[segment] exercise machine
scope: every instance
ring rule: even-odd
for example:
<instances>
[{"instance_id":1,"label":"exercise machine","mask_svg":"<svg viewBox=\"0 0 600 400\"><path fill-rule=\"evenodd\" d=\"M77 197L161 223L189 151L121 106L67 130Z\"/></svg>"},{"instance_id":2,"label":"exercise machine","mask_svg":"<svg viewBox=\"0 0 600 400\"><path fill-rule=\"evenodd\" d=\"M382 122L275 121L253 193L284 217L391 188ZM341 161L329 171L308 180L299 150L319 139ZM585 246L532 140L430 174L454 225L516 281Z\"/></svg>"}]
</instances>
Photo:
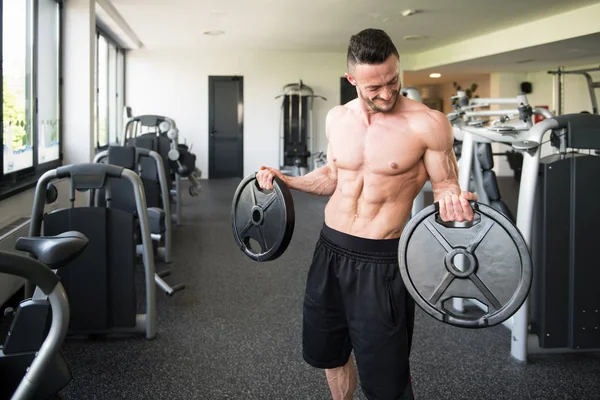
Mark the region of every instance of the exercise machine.
<instances>
[{"instance_id":1,"label":"exercise machine","mask_svg":"<svg viewBox=\"0 0 600 400\"><path fill-rule=\"evenodd\" d=\"M181 176L172 172L170 168L168 156L170 149L176 147L171 137L178 138L178 130L173 120L169 118L149 115L141 115L143 116L129 117L125 123L122 136L119 141L120 146L128 146L144 148L157 152L162 157L165 174L168 178L168 185L170 196L170 200L174 208L174 214L172 217L178 226L181 221L181 200L182 196L181 185ZM130 115L130 109L128 113Z\"/></svg>"},{"instance_id":2,"label":"exercise machine","mask_svg":"<svg viewBox=\"0 0 600 400\"><path fill-rule=\"evenodd\" d=\"M147 149L132 147L109 146L109 148L96 154L93 162L109 164L129 169L139 175L143 185L148 211L151 235L152 239L156 243L158 256L166 263L172 263L172 225L170 196L163 160L158 153ZM110 182L112 189L111 206L117 208L131 212L135 212L135 199L127 182L123 182L119 180L115 180ZM99 205L104 207L103 190L99 190Z\"/></svg>"},{"instance_id":3,"label":"exercise machine","mask_svg":"<svg viewBox=\"0 0 600 400\"><path fill-rule=\"evenodd\" d=\"M531 108L526 97L523 93L513 98L478 98L469 100L464 91L459 91L457 95L451 98L458 100L453 112L447 116L454 128L455 140L455 147L460 149L457 155L459 166L459 181L462 189L476 192L480 202L490 205L507 216L514 222L514 218L506 205L502 200L498 188L496 176L493 170L494 164L493 156L498 154L492 152L491 141L476 141L463 127L484 127L489 124L487 128L492 131L502 133L507 137L515 132L530 129L533 125L532 115L540 114L549 119L554 114L543 108ZM479 108L487 108L492 105L512 106L515 108L489 109L475 109ZM496 142L511 146L510 140ZM463 154L472 154L476 156L463 158ZM512 149L511 153L518 153L522 159L521 153ZM489 117L499 117L495 120L490 122Z\"/></svg>"},{"instance_id":4,"label":"exercise machine","mask_svg":"<svg viewBox=\"0 0 600 400\"><path fill-rule=\"evenodd\" d=\"M133 171L112 165L97 163L84 163L64 166L45 172L37 183L31 216L29 236L38 237L43 235L51 236L70 231L79 231L90 239L90 243L80 256L66 265L57 272L71 301L71 317L69 333L73 335L104 335L141 334L152 340L156 335L156 282L161 278L155 274L154 257L145 195L140 177ZM115 180L127 181L135 197L135 214L111 206L112 191L111 183ZM49 193L57 192L53 184L60 179L68 182L70 207L57 209L48 213L43 210L50 199ZM138 306L136 286L136 267L138 263L137 244L139 239L141 243L145 297L145 313L138 313ZM88 192L87 206L76 205L76 192ZM105 207L97 206L96 191L104 189Z\"/></svg>"},{"instance_id":5,"label":"exercise machine","mask_svg":"<svg viewBox=\"0 0 600 400\"><path fill-rule=\"evenodd\" d=\"M11 398L15 400L52 398L72 380L71 370L60 350L68 329L70 316L68 299L63 285L51 269L60 269L81 254L88 244L88 239L79 232L67 232L53 237L20 237L16 243L15 249L29 253L32 257L21 254L0 251L0 273L10 274L24 278L36 287L32 298L22 301L14 314L10 330L0 350L0 398Z\"/></svg>"},{"instance_id":6,"label":"exercise machine","mask_svg":"<svg viewBox=\"0 0 600 400\"><path fill-rule=\"evenodd\" d=\"M150 233L154 245L152 250L167 263L172 263L172 222L167 178L164 171L162 159L159 154L153 151L141 148L131 147L110 146L108 149L97 154L94 160L95 163L103 162L130 170L139 175L143 185L143 191L146 201ZM135 214L137 207L134 194L129 183L119 179L109 179L111 191L110 204L112 208ZM163 270L155 275L155 280L158 286L169 296L186 288L184 284L169 285L162 279L171 274L171 270ZM97 206L102 207L106 206L106 188L98 189L97 198ZM145 250L139 239L136 246L138 255L142 255ZM94 189L90 196L95 197ZM136 237L141 237L136 232Z\"/></svg>"},{"instance_id":7,"label":"exercise machine","mask_svg":"<svg viewBox=\"0 0 600 400\"><path fill-rule=\"evenodd\" d=\"M187 145L178 143L179 139L179 131L173 119L158 115L141 115L133 117L129 117L125 124L119 143L124 146L130 146L143 148L157 152L162 157L166 175L168 177L169 191L175 210L174 218L177 225L181 224L181 205L182 194L181 179L186 178L190 183L189 194L193 197L198 196L201 190L200 180L202 173L196 166L196 157ZM130 109L127 114L131 114Z\"/></svg>"},{"instance_id":8,"label":"exercise machine","mask_svg":"<svg viewBox=\"0 0 600 400\"><path fill-rule=\"evenodd\" d=\"M519 121L510 130L454 124L456 136L462 135L463 153L459 171L461 186L465 184L474 155L473 142L497 142L510 143L513 148L523 153L523 166L518 201L516 224L533 255L535 276L532 291L520 310L503 324L511 330L511 356L518 360L527 361L528 354L585 351L600 349L600 339L596 327L600 326L600 297L596 287L600 274L594 264L595 254L594 244L590 242L600 218L596 208L595 198L600 189L597 178L600 173L600 158L594 155L569 151L569 149L600 149L600 115L569 114L548 118L528 128L517 129ZM558 153L540 159L542 140L547 131L551 131L551 144L558 148ZM551 338L558 333L559 340ZM544 108L539 113L548 113Z\"/></svg>"},{"instance_id":9,"label":"exercise machine","mask_svg":"<svg viewBox=\"0 0 600 400\"><path fill-rule=\"evenodd\" d=\"M451 98L457 100L453 112L447 116L453 127L456 148L459 142L461 155L458 160L459 170L459 184L462 190L476 192L479 202L489 205L505 215L514 223L516 218L501 198L496 176L493 170L493 155L490 143L504 143L512 146L511 137L517 132L528 131L533 125L532 115L537 114L552 117L551 113L543 108L531 108L524 93L512 98L480 98L469 100L464 91L458 91L457 95ZM485 129L501 134L493 140L488 140L471 134L469 129ZM453 307L458 311L464 311L464 301L460 299L453 299ZM513 108L474 110L478 108L487 107L491 105L517 106ZM490 123L489 117L498 117L489 127L483 128Z\"/></svg>"},{"instance_id":10,"label":"exercise machine","mask_svg":"<svg viewBox=\"0 0 600 400\"><path fill-rule=\"evenodd\" d=\"M564 75L581 75L586 79L592 107L592 114L599 114L597 99L595 90L600 88L600 82L594 82L593 78L591 77L590 72L600 72L600 67L594 68L575 70L565 70L564 67L560 67L556 70L547 72L552 75L554 79L553 94L553 105L556 115L563 115L564 89Z\"/></svg>"},{"instance_id":11,"label":"exercise machine","mask_svg":"<svg viewBox=\"0 0 600 400\"><path fill-rule=\"evenodd\" d=\"M470 100L467 97L465 91L458 91L456 96L452 96L450 100L457 100L453 107L454 111L447 115L451 121L461 118L471 126L485 126L492 123L496 130L502 130L509 131L513 128L521 128L525 126L532 126L534 122L530 119L531 114L541 115L545 117L552 117L554 114L542 108L533 108L527 103L527 99L524 94L511 98L478 98ZM505 156L513 173L515 180L519 181L522 168L522 154L512 149L504 152L492 152L492 156ZM455 144L454 148L457 158L460 158L462 150L462 143L455 140ZM497 105L519 107L511 109L500 109L490 110L489 107ZM498 117L492 122L489 117Z\"/></svg>"},{"instance_id":12,"label":"exercise machine","mask_svg":"<svg viewBox=\"0 0 600 400\"><path fill-rule=\"evenodd\" d=\"M280 156L280 169L285 175L299 176L308 173L313 163L313 121L312 117L313 99L318 98L327 101L325 97L319 95L315 95L313 89L304 84L301 79L298 83L288 84L283 87L283 94L276 96L275 99L283 98L281 106L281 123L280 146L279 150Z\"/></svg>"}]
</instances>

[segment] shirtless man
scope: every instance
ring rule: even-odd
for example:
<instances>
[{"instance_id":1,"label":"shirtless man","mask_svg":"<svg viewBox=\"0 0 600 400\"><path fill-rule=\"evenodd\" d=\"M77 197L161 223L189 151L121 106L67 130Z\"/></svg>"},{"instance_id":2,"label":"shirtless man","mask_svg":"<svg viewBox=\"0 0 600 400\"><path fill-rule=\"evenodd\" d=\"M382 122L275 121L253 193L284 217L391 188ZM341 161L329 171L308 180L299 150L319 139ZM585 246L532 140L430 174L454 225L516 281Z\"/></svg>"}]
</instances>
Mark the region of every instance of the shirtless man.
<instances>
[{"instance_id":1,"label":"shirtless man","mask_svg":"<svg viewBox=\"0 0 600 400\"><path fill-rule=\"evenodd\" d=\"M400 95L399 55L389 36L381 30L368 29L351 37L349 46L346 77L357 89L358 98L342 106L335 106L326 116L327 152L327 165L304 176L290 177L273 168L262 167L256 177L261 187L271 189L274 175L282 180L292 189L331 197L325 209L325 220L308 275L304 301L303 356L306 362L315 367L325 369L328 383L334 400L350 400L357 385L357 373L350 355L353 349L363 392L369 400L413 399L410 379L409 360L414 318L414 303L408 294L399 275L398 256L399 238L411 212L413 201L428 178L431 182L435 202L439 202L441 219L448 221L472 221L473 212L468 201L477 199L473 193L461 192L457 179L457 164L453 149L452 129L445 115Z\"/></svg>"}]
</instances>

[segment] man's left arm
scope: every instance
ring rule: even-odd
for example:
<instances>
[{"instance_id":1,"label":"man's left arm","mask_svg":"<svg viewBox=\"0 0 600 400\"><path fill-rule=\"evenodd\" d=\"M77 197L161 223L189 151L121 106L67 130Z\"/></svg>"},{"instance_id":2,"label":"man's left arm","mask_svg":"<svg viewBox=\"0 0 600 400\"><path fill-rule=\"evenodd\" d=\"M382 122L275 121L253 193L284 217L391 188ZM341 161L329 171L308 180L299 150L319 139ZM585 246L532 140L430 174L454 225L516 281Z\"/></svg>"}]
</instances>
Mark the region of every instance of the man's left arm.
<instances>
[{"instance_id":1,"label":"man's left arm","mask_svg":"<svg viewBox=\"0 0 600 400\"><path fill-rule=\"evenodd\" d=\"M439 202L440 218L444 221L455 221L459 222L473 220L473 213L469 200L477 200L476 194L461 191L458 181L458 166L453 148L454 140L451 126L445 115L436 111L429 111L429 129L423 133L426 148L423 159L432 186L434 202Z\"/></svg>"}]
</instances>

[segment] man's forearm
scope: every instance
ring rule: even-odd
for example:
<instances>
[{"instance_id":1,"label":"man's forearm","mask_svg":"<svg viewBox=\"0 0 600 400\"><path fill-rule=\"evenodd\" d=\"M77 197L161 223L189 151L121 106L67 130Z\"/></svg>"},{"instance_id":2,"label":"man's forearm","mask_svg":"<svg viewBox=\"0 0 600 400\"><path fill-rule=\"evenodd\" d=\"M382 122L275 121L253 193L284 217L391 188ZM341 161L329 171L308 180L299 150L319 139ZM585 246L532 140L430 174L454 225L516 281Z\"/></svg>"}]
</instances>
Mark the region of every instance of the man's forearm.
<instances>
[{"instance_id":1,"label":"man's forearm","mask_svg":"<svg viewBox=\"0 0 600 400\"><path fill-rule=\"evenodd\" d=\"M439 201L448 195L461 195L462 191L457 181L455 180L450 180L442 182L432 184L433 198L434 203Z\"/></svg>"},{"instance_id":2,"label":"man's forearm","mask_svg":"<svg viewBox=\"0 0 600 400\"><path fill-rule=\"evenodd\" d=\"M323 166L303 176L293 177L287 177L286 181L289 188L321 196L331 196L335 191L337 184L337 178L328 166Z\"/></svg>"}]
</instances>

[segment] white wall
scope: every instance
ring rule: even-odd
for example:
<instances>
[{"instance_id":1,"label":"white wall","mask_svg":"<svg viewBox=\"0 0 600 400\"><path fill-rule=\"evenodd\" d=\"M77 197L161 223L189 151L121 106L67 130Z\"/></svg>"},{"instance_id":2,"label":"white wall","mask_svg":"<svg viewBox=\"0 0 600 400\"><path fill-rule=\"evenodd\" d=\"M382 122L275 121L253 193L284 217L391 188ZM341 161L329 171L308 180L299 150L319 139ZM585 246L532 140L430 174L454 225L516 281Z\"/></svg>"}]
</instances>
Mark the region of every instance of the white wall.
<instances>
[{"instance_id":1,"label":"white wall","mask_svg":"<svg viewBox=\"0 0 600 400\"><path fill-rule=\"evenodd\" d=\"M95 54L95 0L69 0L64 7L64 20L63 31L64 35L63 66L64 86L63 84L62 143L64 157L63 164L91 162L94 156L94 132L95 66L96 61Z\"/></svg>"},{"instance_id":2,"label":"white wall","mask_svg":"<svg viewBox=\"0 0 600 400\"><path fill-rule=\"evenodd\" d=\"M521 91L520 84L526 80L528 74L520 72L514 72L508 73L505 72L501 73L492 73L490 76L490 96L494 98L512 98L517 96ZM492 108L497 108L496 106L492 106Z\"/></svg>"},{"instance_id":3,"label":"white wall","mask_svg":"<svg viewBox=\"0 0 600 400\"><path fill-rule=\"evenodd\" d=\"M563 97L562 114L579 113L582 111L592 112L592 106L586 79L580 75L564 75ZM527 81L532 82L532 93L528 95L528 100L532 106L548 106L551 111L556 114L556 108L559 105L555 101L555 79L545 70L531 72L527 74ZM546 156L555 152L548 142L542 145L542 157ZM592 68L597 68L598 64L568 67L566 70L576 70ZM600 72L591 72L590 75L595 82L600 81ZM600 90L595 91L597 99L600 97ZM545 143L550 139L548 133L544 138Z\"/></svg>"},{"instance_id":4,"label":"white wall","mask_svg":"<svg viewBox=\"0 0 600 400\"><path fill-rule=\"evenodd\" d=\"M586 79L580 75L564 75L564 83L563 90L564 94L563 101L563 114L574 113L578 113L585 110L592 113L592 107ZM527 96L532 105L547 105L554 113L554 98L553 96L554 78L545 70L533 72L527 74L527 80L532 83L533 92ZM592 65L585 65L566 68L566 70L574 70L592 68L598 68L597 64ZM600 72L591 72L590 75L594 81L600 81ZM596 90L596 96L600 97L600 90Z\"/></svg>"},{"instance_id":5,"label":"white wall","mask_svg":"<svg viewBox=\"0 0 600 400\"><path fill-rule=\"evenodd\" d=\"M275 99L282 91L283 86L301 80L313 89L316 95L324 96L328 101L315 99L313 109L314 151L325 150L326 142L324 123L327 111L340 102L340 79L345 73L345 54L269 52L240 52L174 51L170 52L146 50L142 49L128 54L126 72L126 100L134 115L147 114L167 115L176 121L182 138L194 146L192 150L198 156L198 166L203 172L203 178L208 176L208 76L213 75L236 75L244 77L244 175L254 172L262 165L279 166L279 131L281 99Z\"/></svg>"}]
</instances>

